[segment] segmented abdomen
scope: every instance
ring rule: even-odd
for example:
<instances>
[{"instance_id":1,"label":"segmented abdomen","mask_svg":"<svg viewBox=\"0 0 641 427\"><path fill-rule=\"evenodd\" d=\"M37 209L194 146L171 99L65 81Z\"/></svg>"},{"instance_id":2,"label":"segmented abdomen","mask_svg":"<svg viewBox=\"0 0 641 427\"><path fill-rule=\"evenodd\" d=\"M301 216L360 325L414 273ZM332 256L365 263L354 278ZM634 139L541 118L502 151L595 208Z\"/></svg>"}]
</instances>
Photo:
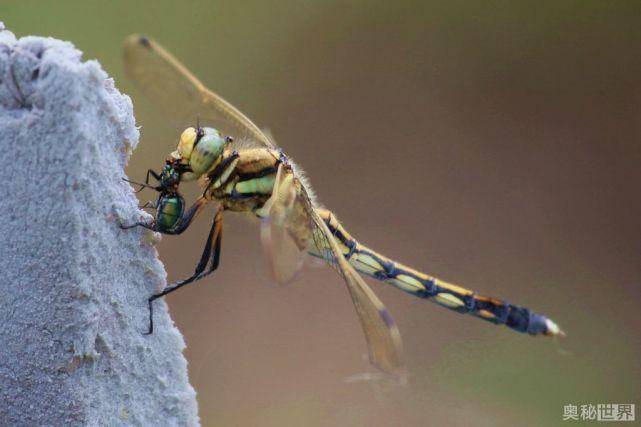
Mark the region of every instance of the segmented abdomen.
<instances>
[{"instance_id":1,"label":"segmented abdomen","mask_svg":"<svg viewBox=\"0 0 641 427\"><path fill-rule=\"evenodd\" d=\"M317 209L321 217L325 222L341 247L346 258L357 271L393 286L417 297L428 299L446 308L462 313L468 313L485 320L498 324L503 324L519 332L526 332L533 335L562 335L563 333L557 325L545 316L537 314L526 308L511 304L501 300L479 295L472 291L456 285L448 283L427 275L388 258L359 243L349 235L331 212L324 209ZM312 251L313 255L320 256Z\"/></svg>"}]
</instances>

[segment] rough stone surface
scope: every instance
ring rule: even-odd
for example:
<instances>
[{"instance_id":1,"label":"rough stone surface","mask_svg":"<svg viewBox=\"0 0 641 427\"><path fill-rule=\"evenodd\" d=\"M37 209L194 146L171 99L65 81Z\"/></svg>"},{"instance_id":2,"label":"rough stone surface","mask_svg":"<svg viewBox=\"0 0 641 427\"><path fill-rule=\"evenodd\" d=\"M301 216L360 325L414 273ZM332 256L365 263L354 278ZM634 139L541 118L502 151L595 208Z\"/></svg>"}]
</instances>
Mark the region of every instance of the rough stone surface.
<instances>
[{"instance_id":1,"label":"rough stone surface","mask_svg":"<svg viewBox=\"0 0 641 427\"><path fill-rule=\"evenodd\" d=\"M18 40L0 22L0 147L3 154L0 244L0 425L199 425L195 393L188 382L186 364L182 351L185 343L169 317L164 302L156 302L155 331L150 337L142 334L148 326L147 297L165 284L165 271L143 230L121 231L117 224L140 218L137 201L129 185L122 181L124 166L138 139L130 98L119 93L97 61L81 62L81 54L69 43L38 37L25 37Z\"/></svg>"}]
</instances>

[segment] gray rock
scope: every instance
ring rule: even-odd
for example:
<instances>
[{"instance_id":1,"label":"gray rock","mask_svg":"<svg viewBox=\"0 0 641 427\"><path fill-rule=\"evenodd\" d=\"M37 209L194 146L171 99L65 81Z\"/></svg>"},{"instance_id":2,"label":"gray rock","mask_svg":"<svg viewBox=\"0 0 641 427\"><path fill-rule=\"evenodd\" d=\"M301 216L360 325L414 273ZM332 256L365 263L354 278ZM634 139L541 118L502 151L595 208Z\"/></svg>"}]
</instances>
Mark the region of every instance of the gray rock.
<instances>
[{"instance_id":1,"label":"gray rock","mask_svg":"<svg viewBox=\"0 0 641 427\"><path fill-rule=\"evenodd\" d=\"M32 37L17 39L0 22L0 148L4 158L1 175L0 228L0 374L0 425L199 425L196 396L188 382L186 361L182 354L185 343L169 317L165 302L155 302L155 333L149 337L142 334L148 326L147 297L165 285L166 274L147 230L121 231L118 223L135 221L146 215L137 209L138 202L128 184L122 181L123 168L139 138L129 97L120 94L97 61L81 62L81 53L69 43L48 38Z\"/></svg>"}]
</instances>

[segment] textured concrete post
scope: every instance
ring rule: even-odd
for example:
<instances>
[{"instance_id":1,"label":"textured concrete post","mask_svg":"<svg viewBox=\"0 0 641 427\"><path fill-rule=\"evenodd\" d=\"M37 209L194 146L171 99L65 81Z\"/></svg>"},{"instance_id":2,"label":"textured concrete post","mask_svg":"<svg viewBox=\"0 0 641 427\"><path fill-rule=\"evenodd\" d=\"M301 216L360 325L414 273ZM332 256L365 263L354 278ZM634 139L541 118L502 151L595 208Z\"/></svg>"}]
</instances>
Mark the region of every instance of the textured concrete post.
<instances>
[{"instance_id":1,"label":"textured concrete post","mask_svg":"<svg viewBox=\"0 0 641 427\"><path fill-rule=\"evenodd\" d=\"M0 150L2 154L0 214L0 425L199 425L194 389L188 384L183 338L172 324L163 301L156 304L154 335L142 335L148 326L147 297L165 284L165 271L148 236L142 231L121 232L117 224L141 217L131 187L122 181L124 165L138 140L130 99L120 94L96 61L81 62L80 53L69 43L38 37L27 37L17 40L0 22Z\"/></svg>"}]
</instances>

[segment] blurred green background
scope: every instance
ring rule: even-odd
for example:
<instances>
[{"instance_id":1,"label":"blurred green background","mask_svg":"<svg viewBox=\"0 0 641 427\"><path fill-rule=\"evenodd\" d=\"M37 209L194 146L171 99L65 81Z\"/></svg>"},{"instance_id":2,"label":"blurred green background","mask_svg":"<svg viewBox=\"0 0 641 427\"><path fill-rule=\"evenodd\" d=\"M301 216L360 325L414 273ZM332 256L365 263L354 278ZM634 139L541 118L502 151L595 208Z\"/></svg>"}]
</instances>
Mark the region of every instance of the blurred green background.
<instances>
[{"instance_id":1,"label":"blurred green background","mask_svg":"<svg viewBox=\"0 0 641 427\"><path fill-rule=\"evenodd\" d=\"M346 382L349 376L369 370L365 344L345 288L330 269L307 269L302 280L286 288L270 287L256 229L230 213L226 219L222 265L215 276L169 297L172 315L186 338L191 382L197 390L203 425L387 426L392 425L503 426L580 425L562 420L564 404L635 403L641 406L641 338L639 312L641 265L641 54L641 3L608 1L515 2L263 1L17 1L0 2L0 18L17 36L44 35L72 41L87 59L97 58L123 91L132 96L143 137L127 169L130 177L141 180L147 167L157 168L176 143L180 128L191 124L166 121L122 75L121 41L133 31L148 34L160 41L206 83L271 131L285 151L304 166L323 203L334 210L354 236L381 252L434 275L548 314L569 333L565 340L534 338L448 311L375 282L371 284L393 314L404 337L410 381L406 388L383 388L368 382ZM190 274L200 254L209 220L202 218L183 237L165 237L158 248L172 281Z\"/></svg>"}]
</instances>

